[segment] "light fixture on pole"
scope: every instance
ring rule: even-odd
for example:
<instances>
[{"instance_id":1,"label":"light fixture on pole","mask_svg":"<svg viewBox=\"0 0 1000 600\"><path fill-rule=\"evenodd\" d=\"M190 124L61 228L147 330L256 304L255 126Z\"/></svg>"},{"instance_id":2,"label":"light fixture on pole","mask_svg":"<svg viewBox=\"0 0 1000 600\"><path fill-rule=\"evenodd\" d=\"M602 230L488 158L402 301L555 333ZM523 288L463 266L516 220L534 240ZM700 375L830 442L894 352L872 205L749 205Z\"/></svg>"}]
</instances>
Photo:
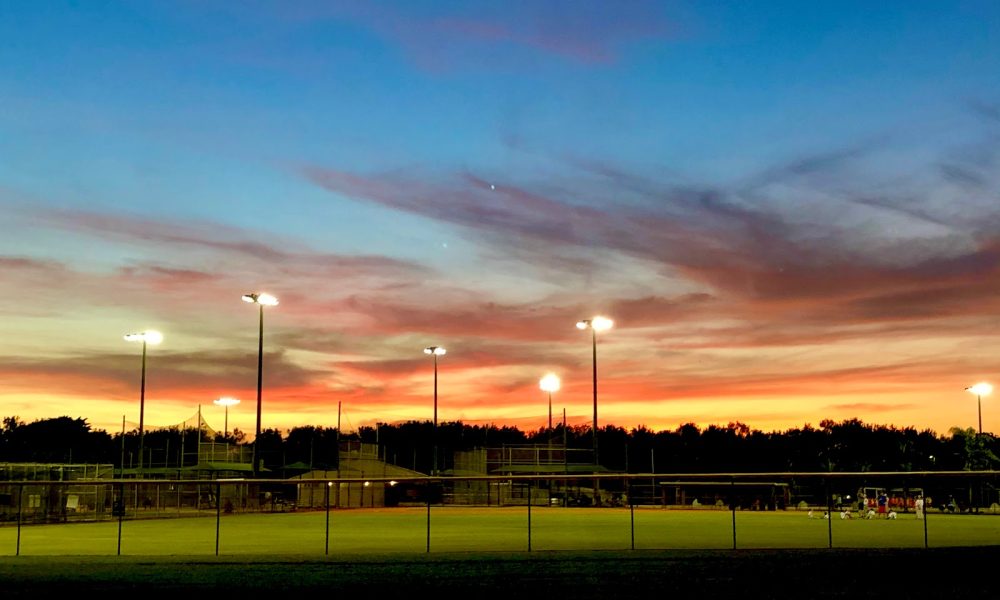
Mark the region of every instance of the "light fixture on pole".
<instances>
[{"instance_id":1,"label":"light fixture on pole","mask_svg":"<svg viewBox=\"0 0 1000 600\"><path fill-rule=\"evenodd\" d=\"M981 399L982 396L988 396L992 391L994 387L990 384L985 382L981 382L964 389L969 392L977 396L978 416L978 431L981 436L982 433Z\"/></svg>"},{"instance_id":2,"label":"light fixture on pole","mask_svg":"<svg viewBox=\"0 0 1000 600\"><path fill-rule=\"evenodd\" d=\"M591 329L592 333L593 379L593 443L594 463L598 465L598 445L597 441L598 435L597 368L597 348L596 341L598 332L610 329L613 325L613 321L601 316L594 316L593 318L582 320L577 322L576 327L581 330Z\"/></svg>"},{"instance_id":3,"label":"light fixture on pole","mask_svg":"<svg viewBox=\"0 0 1000 600\"><path fill-rule=\"evenodd\" d=\"M273 296L266 293L250 293L242 296L242 300L249 303L256 303L259 307L259 329L257 393L256 424L253 445L253 459L252 470L253 476L257 477L259 473L258 452L258 441L261 430L262 379L263 332L263 310L265 306L277 306L278 300Z\"/></svg>"},{"instance_id":4,"label":"light fixture on pole","mask_svg":"<svg viewBox=\"0 0 1000 600\"><path fill-rule=\"evenodd\" d=\"M213 401L214 404L225 407L224 430L224 437L228 437L228 408L240 403L239 399L231 397L221 397Z\"/></svg>"},{"instance_id":5,"label":"light fixture on pole","mask_svg":"<svg viewBox=\"0 0 1000 600\"><path fill-rule=\"evenodd\" d=\"M553 427L552 422L552 393L558 391L560 388L561 382L559 377L553 373L549 373L542 377L539 384L541 389L542 390L548 393L548 427L550 431Z\"/></svg>"},{"instance_id":6,"label":"light fixture on pole","mask_svg":"<svg viewBox=\"0 0 1000 600\"><path fill-rule=\"evenodd\" d=\"M438 371L437 367L438 361L438 356L442 356L446 354L446 349L439 346L430 346L423 349L426 355L432 355L434 360L434 385L433 428L432 432L433 442L433 452L432 475L436 475L438 470L437 424L438 380Z\"/></svg>"},{"instance_id":7,"label":"light fixture on pole","mask_svg":"<svg viewBox=\"0 0 1000 600\"><path fill-rule=\"evenodd\" d=\"M144 443L144 406L146 371L146 366L147 344L151 344L155 345L161 343L163 338L161 332L151 330L143 332L124 334L124 339L131 342L136 341L142 341L141 375L140 394L139 442L138 470L141 474L143 467ZM124 469L124 463L121 468Z\"/></svg>"}]
</instances>

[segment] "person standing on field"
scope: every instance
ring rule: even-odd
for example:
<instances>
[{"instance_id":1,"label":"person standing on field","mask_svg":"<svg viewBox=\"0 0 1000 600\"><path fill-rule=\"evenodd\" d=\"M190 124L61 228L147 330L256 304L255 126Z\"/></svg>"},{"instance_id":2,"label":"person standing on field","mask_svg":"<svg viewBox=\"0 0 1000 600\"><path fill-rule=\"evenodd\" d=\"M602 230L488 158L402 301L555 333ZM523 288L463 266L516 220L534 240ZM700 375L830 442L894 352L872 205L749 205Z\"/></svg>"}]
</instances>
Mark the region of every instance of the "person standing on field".
<instances>
[{"instance_id":1,"label":"person standing on field","mask_svg":"<svg viewBox=\"0 0 1000 600\"><path fill-rule=\"evenodd\" d=\"M922 494L916 498L915 505L915 513L917 519L923 519L924 501Z\"/></svg>"},{"instance_id":2,"label":"person standing on field","mask_svg":"<svg viewBox=\"0 0 1000 600\"><path fill-rule=\"evenodd\" d=\"M881 491L877 499L878 511L879 518L885 517L887 508L888 501L888 497L885 491Z\"/></svg>"}]
</instances>

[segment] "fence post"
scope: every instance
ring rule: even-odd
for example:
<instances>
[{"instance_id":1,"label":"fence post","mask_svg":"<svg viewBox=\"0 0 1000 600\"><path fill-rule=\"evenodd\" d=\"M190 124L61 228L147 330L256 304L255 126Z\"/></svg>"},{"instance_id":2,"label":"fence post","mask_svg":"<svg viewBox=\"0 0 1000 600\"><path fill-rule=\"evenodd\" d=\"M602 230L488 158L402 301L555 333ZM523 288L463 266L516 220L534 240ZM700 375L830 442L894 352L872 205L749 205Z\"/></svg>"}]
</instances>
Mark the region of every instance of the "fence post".
<instances>
[{"instance_id":1,"label":"fence post","mask_svg":"<svg viewBox=\"0 0 1000 600\"><path fill-rule=\"evenodd\" d=\"M630 521L631 543L631 550L635 550L635 537L634 514L634 503L631 491L631 479L626 479L626 490L630 511Z\"/></svg>"},{"instance_id":2,"label":"fence post","mask_svg":"<svg viewBox=\"0 0 1000 600\"><path fill-rule=\"evenodd\" d=\"M429 483L425 491L427 498L426 530L426 552L429 553L430 551L431 537L431 499L430 494Z\"/></svg>"},{"instance_id":3,"label":"fence post","mask_svg":"<svg viewBox=\"0 0 1000 600\"><path fill-rule=\"evenodd\" d=\"M23 504L24 486L22 483L19 487L18 504L17 529L16 556L19 556L20 550L21 531L22 515Z\"/></svg>"},{"instance_id":4,"label":"fence post","mask_svg":"<svg viewBox=\"0 0 1000 600\"><path fill-rule=\"evenodd\" d=\"M828 546L831 550L833 548L832 529L832 523L833 519L832 512L832 497L829 485L829 481L827 481L825 487L827 503L827 507L828 535Z\"/></svg>"},{"instance_id":5,"label":"fence post","mask_svg":"<svg viewBox=\"0 0 1000 600\"><path fill-rule=\"evenodd\" d=\"M731 482L732 498L730 502L732 526L733 550L737 550L737 539L736 516L736 503L737 498L736 493L735 478L731 478Z\"/></svg>"},{"instance_id":6,"label":"fence post","mask_svg":"<svg viewBox=\"0 0 1000 600\"><path fill-rule=\"evenodd\" d=\"M218 556L219 552L220 525L221 519L221 484L217 482L216 489L216 497L215 499L217 507L217 512L215 544L215 555Z\"/></svg>"},{"instance_id":7,"label":"fence post","mask_svg":"<svg viewBox=\"0 0 1000 600\"><path fill-rule=\"evenodd\" d=\"M326 489L326 513L325 536L325 555L329 555L329 531L330 509L330 493L332 485L332 482L328 482Z\"/></svg>"},{"instance_id":8,"label":"fence post","mask_svg":"<svg viewBox=\"0 0 1000 600\"><path fill-rule=\"evenodd\" d=\"M528 517L527 523L528 527L527 528L527 543L528 541L527 549L529 553L532 549L531 542L531 510L532 490L531 483L530 480L527 484L527 519Z\"/></svg>"},{"instance_id":9,"label":"fence post","mask_svg":"<svg viewBox=\"0 0 1000 600\"><path fill-rule=\"evenodd\" d=\"M124 484L120 482L119 487L118 507L113 502L113 507L117 508L118 516L117 550L117 555L121 556L122 523L125 510L124 497Z\"/></svg>"}]
</instances>

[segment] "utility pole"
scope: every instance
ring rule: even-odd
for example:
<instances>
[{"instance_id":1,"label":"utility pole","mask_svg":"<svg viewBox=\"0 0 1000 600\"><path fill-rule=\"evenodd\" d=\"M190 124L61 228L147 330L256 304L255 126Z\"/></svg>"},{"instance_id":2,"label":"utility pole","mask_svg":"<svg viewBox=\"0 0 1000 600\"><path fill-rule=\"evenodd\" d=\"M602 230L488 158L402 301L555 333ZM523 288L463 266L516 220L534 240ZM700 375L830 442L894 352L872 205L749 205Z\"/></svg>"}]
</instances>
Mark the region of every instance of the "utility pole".
<instances>
[{"instance_id":1,"label":"utility pole","mask_svg":"<svg viewBox=\"0 0 1000 600\"><path fill-rule=\"evenodd\" d=\"M122 422L121 445L120 475L120 478L124 478L125 454L125 415L123 414Z\"/></svg>"}]
</instances>

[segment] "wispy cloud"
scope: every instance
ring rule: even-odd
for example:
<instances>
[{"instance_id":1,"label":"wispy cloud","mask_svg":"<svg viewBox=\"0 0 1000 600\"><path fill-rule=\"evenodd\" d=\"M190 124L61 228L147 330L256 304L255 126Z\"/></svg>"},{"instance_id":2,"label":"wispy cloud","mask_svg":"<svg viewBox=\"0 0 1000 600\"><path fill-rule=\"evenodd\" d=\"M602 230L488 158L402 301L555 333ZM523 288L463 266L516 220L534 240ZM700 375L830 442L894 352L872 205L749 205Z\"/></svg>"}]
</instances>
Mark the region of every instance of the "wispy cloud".
<instances>
[{"instance_id":1,"label":"wispy cloud","mask_svg":"<svg viewBox=\"0 0 1000 600\"><path fill-rule=\"evenodd\" d=\"M400 45L417 65L432 70L448 69L473 64L478 67L493 67L516 59L508 54L511 50L523 50L534 54L551 56L586 65L603 65L616 62L629 44L650 40L670 40L679 37L680 27L662 5L644 0L612 4L587 0L543 2L519 0L501 5L486 4L415 9L406 5L339 3L326 7L321 15L295 9L300 20L323 16L353 21L369 28L388 41Z\"/></svg>"},{"instance_id":2,"label":"wispy cloud","mask_svg":"<svg viewBox=\"0 0 1000 600\"><path fill-rule=\"evenodd\" d=\"M763 171L760 176L730 189L659 182L615 167L603 169L592 161L581 163L585 171L631 190L638 201L625 205L587 204L568 197L588 197L588 189L575 194L572 183L550 186L565 192L554 196L506 182L501 186L490 184L489 179L462 172L450 176L390 173L366 175L312 166L303 168L304 177L333 193L455 225L483 248L483 254L554 267L578 256L580 269L598 276L613 273L616 257L658 266L660 274L697 289L684 300L657 300L657 294L620 299L622 308L651 324L696 314L702 318L750 319L778 324L787 343L796 335L784 323L792 316L807 338L816 338L823 327L840 336L848 326L879 324L891 332L899 322L942 322L959 314L967 316L996 314L1000 278L1000 237L985 230L964 231L961 226L971 218L985 224L1000 219L1000 204L974 206L959 214L933 201L933 194L957 184L944 175L917 201L899 205L895 200L863 198L850 188L826 196L820 220L808 217L809 200L797 205L769 190L774 182L795 181L796 185L823 189L830 178L852 172L852 163L870 151L868 143L857 147L801 159ZM996 153L976 154L973 160L960 153L948 160L974 168L980 177L996 179L984 165L1000 165ZM572 171L559 180L573 182ZM888 237L879 231L882 226L891 228Z\"/></svg>"},{"instance_id":3,"label":"wispy cloud","mask_svg":"<svg viewBox=\"0 0 1000 600\"><path fill-rule=\"evenodd\" d=\"M915 406L911 404L865 403L846 403L842 404L832 404L826 408L837 411L855 411L860 415L869 415L890 412L897 412L903 410L911 409ZM870 422L870 418L864 420Z\"/></svg>"},{"instance_id":4,"label":"wispy cloud","mask_svg":"<svg viewBox=\"0 0 1000 600\"><path fill-rule=\"evenodd\" d=\"M403 2L360 3L347 0L325 0L321 2L267 3L241 3L238 11L223 3L215 9L256 32L252 38L225 39L226 31L215 35L225 41L207 39L203 42L214 55L242 65L304 73L332 68L328 55L302 51L295 43L296 38L312 36L328 27L338 32L345 25L366 30L401 53L405 59L422 70L438 73L462 69L495 70L517 67L536 67L540 59L551 59L582 66L606 66L616 64L636 44L652 42L673 42L685 36L679 16L660 3L646 0L612 3L595 0L517 0L501 4L486 2L432 5ZM326 52L342 58L357 59L352 52L336 44L326 44Z\"/></svg>"},{"instance_id":5,"label":"wispy cloud","mask_svg":"<svg viewBox=\"0 0 1000 600\"><path fill-rule=\"evenodd\" d=\"M30 358L7 356L0 359L0 372L8 382L3 386L6 392L18 391L36 393L102 396L106 400L133 400L138 389L139 357L133 354L92 352L83 354ZM252 397L255 392L257 361L256 352L242 353L224 350L185 352L153 350L147 358L147 393L161 402L194 406L222 395ZM264 360L270 402L281 404L293 401L292 397L307 388L321 389L323 372L306 368L289 359L282 351L265 353Z\"/></svg>"},{"instance_id":6,"label":"wispy cloud","mask_svg":"<svg viewBox=\"0 0 1000 600\"><path fill-rule=\"evenodd\" d=\"M313 251L299 243L286 239L278 239L275 244L257 241L263 236L260 232L243 230L215 222L153 220L137 216L43 207L12 207L12 212L20 213L43 227L55 227L115 239L161 246L176 251L184 249L207 249L242 259L252 259L268 264L299 269L323 276L343 276L365 271L419 272L424 270L423 266L413 262L381 256L341 255Z\"/></svg>"}]
</instances>

